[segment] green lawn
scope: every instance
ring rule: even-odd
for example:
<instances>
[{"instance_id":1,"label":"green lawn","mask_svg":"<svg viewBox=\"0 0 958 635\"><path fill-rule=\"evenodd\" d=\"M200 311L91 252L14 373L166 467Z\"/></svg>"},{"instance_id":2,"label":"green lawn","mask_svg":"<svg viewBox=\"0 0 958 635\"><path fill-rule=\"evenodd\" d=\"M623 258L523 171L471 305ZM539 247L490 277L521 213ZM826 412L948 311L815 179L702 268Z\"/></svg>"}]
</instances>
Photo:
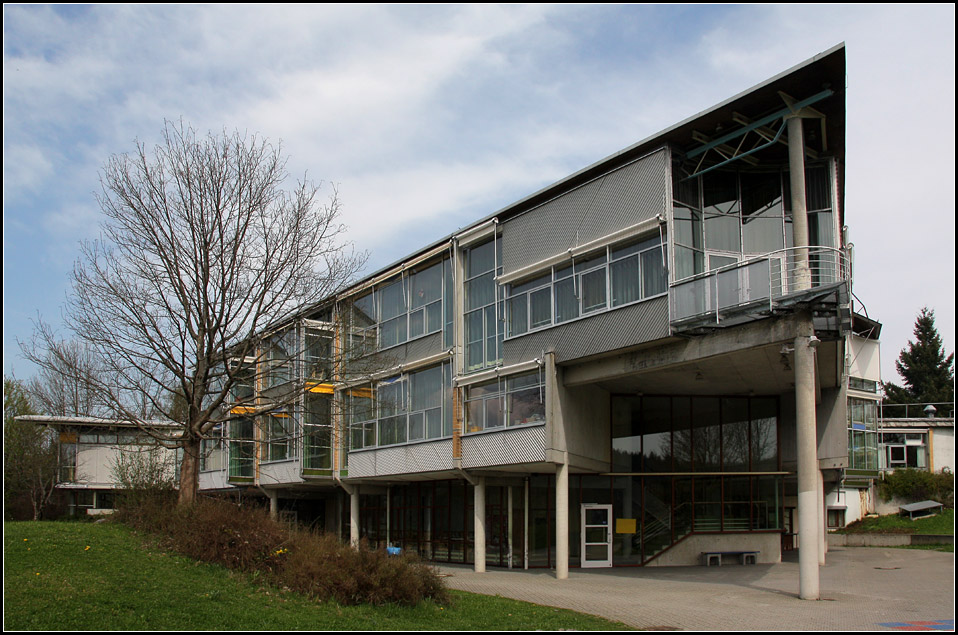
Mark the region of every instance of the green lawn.
<instances>
[{"instance_id":1,"label":"green lawn","mask_svg":"<svg viewBox=\"0 0 958 635\"><path fill-rule=\"evenodd\" d=\"M864 519L850 525L845 529L843 533L890 533L936 535L954 535L954 509L944 509L940 514L913 520L895 514Z\"/></svg>"},{"instance_id":2,"label":"green lawn","mask_svg":"<svg viewBox=\"0 0 958 635\"><path fill-rule=\"evenodd\" d=\"M250 576L232 573L220 567L199 563L145 546L145 539L114 523L19 523L5 523L4 550L4 630L15 630L509 630L627 630L624 625L587 615L510 600L453 591L449 606L427 602L413 608L360 606L348 607L314 601L297 594L259 584Z\"/></svg>"}]
</instances>

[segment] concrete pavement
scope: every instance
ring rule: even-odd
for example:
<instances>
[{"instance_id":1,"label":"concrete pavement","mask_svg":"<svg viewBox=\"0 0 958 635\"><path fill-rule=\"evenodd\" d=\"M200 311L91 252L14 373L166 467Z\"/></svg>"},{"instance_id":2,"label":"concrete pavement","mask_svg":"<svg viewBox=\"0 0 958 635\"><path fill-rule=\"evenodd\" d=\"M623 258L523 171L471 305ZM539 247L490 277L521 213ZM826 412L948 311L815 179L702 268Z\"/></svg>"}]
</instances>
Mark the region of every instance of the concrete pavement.
<instances>
[{"instance_id":1,"label":"concrete pavement","mask_svg":"<svg viewBox=\"0 0 958 635\"><path fill-rule=\"evenodd\" d=\"M721 567L664 567L571 570L568 580L557 581L552 570L517 570L495 569L476 575L469 566L439 566L450 588L477 593L500 596L597 615L622 622L637 629L730 631L795 630L891 631L896 630L954 630L955 597L954 554L908 549L851 547L831 548L821 571L821 601L800 600L798 560L795 551L785 554L785 562L769 565L726 564Z\"/></svg>"}]
</instances>

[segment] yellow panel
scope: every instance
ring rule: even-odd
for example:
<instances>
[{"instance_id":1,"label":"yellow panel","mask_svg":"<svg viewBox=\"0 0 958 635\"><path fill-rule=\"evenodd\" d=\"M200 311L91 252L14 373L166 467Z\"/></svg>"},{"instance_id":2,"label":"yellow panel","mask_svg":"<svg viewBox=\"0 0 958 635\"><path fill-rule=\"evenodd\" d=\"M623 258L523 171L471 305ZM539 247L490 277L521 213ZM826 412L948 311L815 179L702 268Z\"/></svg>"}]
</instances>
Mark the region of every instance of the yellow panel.
<instances>
[{"instance_id":1,"label":"yellow panel","mask_svg":"<svg viewBox=\"0 0 958 635\"><path fill-rule=\"evenodd\" d=\"M326 394L334 394L334 388L332 384L326 383L317 383L315 384L307 384L309 392L315 393Z\"/></svg>"},{"instance_id":2,"label":"yellow panel","mask_svg":"<svg viewBox=\"0 0 958 635\"><path fill-rule=\"evenodd\" d=\"M615 525L615 533L620 534L636 534L637 523L636 519L632 518L617 518Z\"/></svg>"},{"instance_id":3,"label":"yellow panel","mask_svg":"<svg viewBox=\"0 0 958 635\"><path fill-rule=\"evenodd\" d=\"M255 408L250 406L235 406L230 411L231 414L251 414L255 412Z\"/></svg>"}]
</instances>

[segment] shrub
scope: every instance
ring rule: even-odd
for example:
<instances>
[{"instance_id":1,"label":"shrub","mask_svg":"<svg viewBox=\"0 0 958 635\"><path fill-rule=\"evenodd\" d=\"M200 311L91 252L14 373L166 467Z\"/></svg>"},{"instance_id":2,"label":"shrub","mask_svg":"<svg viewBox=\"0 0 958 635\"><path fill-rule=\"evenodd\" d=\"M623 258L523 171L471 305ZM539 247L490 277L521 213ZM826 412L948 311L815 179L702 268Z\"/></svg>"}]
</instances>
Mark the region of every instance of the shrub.
<instances>
[{"instance_id":1,"label":"shrub","mask_svg":"<svg viewBox=\"0 0 958 635\"><path fill-rule=\"evenodd\" d=\"M954 479L952 472L944 470L936 473L909 468L896 470L885 474L883 480L879 481L879 493L884 501L888 501L895 498L911 502L916 502L926 500L933 500L941 503L949 507L953 507Z\"/></svg>"},{"instance_id":2,"label":"shrub","mask_svg":"<svg viewBox=\"0 0 958 635\"><path fill-rule=\"evenodd\" d=\"M289 528L271 519L263 509L237 505L225 500L200 498L193 506L182 510L176 507L171 498L165 505L152 499L141 506L130 505L118 512L117 519L140 530L158 534L164 546L193 559L220 564L234 570L262 574L268 582L322 600L334 600L344 605L368 603L380 605L393 603L410 606L429 598L439 602L449 601L444 586L434 570L412 555L390 556L383 550L371 550L364 541L357 550L343 544L333 535Z\"/></svg>"}]
</instances>

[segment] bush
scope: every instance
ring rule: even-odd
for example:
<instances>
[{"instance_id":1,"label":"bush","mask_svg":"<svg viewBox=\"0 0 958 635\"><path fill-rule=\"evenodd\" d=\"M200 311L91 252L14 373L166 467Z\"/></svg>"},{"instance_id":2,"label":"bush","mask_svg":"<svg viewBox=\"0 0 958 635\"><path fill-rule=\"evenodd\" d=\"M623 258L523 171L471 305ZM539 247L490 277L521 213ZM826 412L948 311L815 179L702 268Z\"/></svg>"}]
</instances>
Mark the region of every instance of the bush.
<instances>
[{"instance_id":1,"label":"bush","mask_svg":"<svg viewBox=\"0 0 958 635\"><path fill-rule=\"evenodd\" d=\"M392 603L410 606L429 598L441 603L448 600L444 585L434 570L421 562L414 556L388 556L384 550L370 550L364 541L357 550L341 543L335 536L290 528L271 519L265 510L216 499L200 499L190 508L179 510L171 499L164 505L153 501L141 506L129 506L118 512L117 519L138 529L159 535L165 547L194 559L219 564L234 570L262 574L270 583L322 600L334 600L344 605L368 603L380 605Z\"/></svg>"},{"instance_id":2,"label":"bush","mask_svg":"<svg viewBox=\"0 0 958 635\"><path fill-rule=\"evenodd\" d=\"M953 507L954 483L954 477L952 473L944 470L936 473L909 468L896 470L885 474L883 480L879 481L879 494L885 502L895 498L911 502L931 500L941 503L948 507Z\"/></svg>"}]
</instances>

